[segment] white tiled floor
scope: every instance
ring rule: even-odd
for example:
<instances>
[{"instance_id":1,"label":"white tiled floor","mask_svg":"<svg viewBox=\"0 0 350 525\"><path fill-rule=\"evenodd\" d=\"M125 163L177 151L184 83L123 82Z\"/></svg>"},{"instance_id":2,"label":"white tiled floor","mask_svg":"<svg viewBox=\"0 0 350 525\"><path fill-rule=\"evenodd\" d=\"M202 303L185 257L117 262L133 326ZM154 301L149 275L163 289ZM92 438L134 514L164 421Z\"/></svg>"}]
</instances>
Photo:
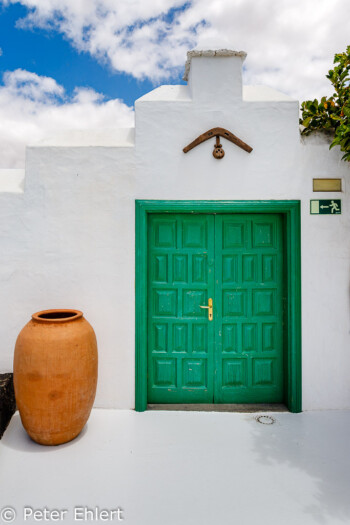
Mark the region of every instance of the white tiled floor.
<instances>
[{"instance_id":1,"label":"white tiled floor","mask_svg":"<svg viewBox=\"0 0 350 525\"><path fill-rule=\"evenodd\" d=\"M119 522L117 513L107 515L115 522L130 525L310 525L314 524L333 525L350 523L350 411L305 412L301 414L273 413L276 423L270 426L258 424L254 414L150 411L145 413L96 409L92 413L87 427L75 441L58 447L42 447L29 440L22 427L17 413L0 443L0 508L11 506L18 512L14 523L54 523L51 519L36 521L31 517L24 521L24 508L67 510L56 523L75 524L74 509L79 506L77 518L83 517L86 509L122 509ZM112 521L100 519L93 522L107 523Z\"/></svg>"}]
</instances>

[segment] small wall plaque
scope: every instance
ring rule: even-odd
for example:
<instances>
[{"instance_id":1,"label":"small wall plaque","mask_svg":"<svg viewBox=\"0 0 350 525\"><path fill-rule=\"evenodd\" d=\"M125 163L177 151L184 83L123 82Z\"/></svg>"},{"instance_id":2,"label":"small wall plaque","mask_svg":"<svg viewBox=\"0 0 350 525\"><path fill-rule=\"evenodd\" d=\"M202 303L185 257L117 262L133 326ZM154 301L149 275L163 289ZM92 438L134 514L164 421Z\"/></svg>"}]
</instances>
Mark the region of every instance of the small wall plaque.
<instances>
[{"instance_id":1,"label":"small wall plaque","mask_svg":"<svg viewBox=\"0 0 350 525\"><path fill-rule=\"evenodd\" d=\"M341 179L333 178L316 178L314 179L313 180L313 191L316 192L341 192L342 190L342 181Z\"/></svg>"},{"instance_id":2,"label":"small wall plaque","mask_svg":"<svg viewBox=\"0 0 350 525\"><path fill-rule=\"evenodd\" d=\"M310 200L310 214L341 214L341 200L337 199L331 200L324 199L322 200Z\"/></svg>"}]
</instances>

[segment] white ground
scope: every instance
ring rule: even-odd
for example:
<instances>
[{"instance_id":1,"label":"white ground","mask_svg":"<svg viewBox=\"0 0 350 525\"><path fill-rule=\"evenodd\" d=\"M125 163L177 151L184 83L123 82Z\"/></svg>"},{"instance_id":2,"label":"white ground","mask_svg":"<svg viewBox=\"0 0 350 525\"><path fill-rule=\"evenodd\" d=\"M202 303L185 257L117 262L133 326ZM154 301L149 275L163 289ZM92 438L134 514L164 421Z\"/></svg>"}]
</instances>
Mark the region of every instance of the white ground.
<instances>
[{"instance_id":1,"label":"white ground","mask_svg":"<svg viewBox=\"0 0 350 525\"><path fill-rule=\"evenodd\" d=\"M350 524L350 411L305 412L301 414L273 413L276 423L270 426L257 423L255 414L176 412L144 412L95 409L84 432L73 442L57 447L41 447L26 436L17 413L0 443L0 509L10 506L16 509L17 517L14 523L54 522L47 513L39 521L31 517L24 521L24 508L66 510L55 523L75 524L81 522L85 509L78 510L74 519L74 508L79 507L94 509L122 509L119 516L126 525L227 525L273 525ZM100 522L119 522L116 513L100 515Z\"/></svg>"}]
</instances>

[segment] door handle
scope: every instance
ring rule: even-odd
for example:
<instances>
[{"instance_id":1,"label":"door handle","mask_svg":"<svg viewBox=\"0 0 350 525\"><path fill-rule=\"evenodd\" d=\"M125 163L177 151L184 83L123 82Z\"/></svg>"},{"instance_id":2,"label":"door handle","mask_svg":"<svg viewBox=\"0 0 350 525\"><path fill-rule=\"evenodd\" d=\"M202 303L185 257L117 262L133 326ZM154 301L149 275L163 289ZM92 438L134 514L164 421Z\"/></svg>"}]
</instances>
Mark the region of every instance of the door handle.
<instances>
[{"instance_id":1,"label":"door handle","mask_svg":"<svg viewBox=\"0 0 350 525\"><path fill-rule=\"evenodd\" d=\"M208 309L208 320L211 321L213 320L213 302L212 298L209 298L208 301L208 306L200 306L200 308L204 309Z\"/></svg>"}]
</instances>

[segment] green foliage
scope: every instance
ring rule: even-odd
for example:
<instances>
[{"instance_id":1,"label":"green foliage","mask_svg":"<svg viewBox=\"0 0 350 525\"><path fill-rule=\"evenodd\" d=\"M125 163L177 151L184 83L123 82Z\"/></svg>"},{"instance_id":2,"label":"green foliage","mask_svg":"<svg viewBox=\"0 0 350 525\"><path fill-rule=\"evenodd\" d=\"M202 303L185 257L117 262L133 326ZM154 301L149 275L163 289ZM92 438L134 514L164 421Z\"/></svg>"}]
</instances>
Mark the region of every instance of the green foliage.
<instances>
[{"instance_id":1,"label":"green foliage","mask_svg":"<svg viewBox=\"0 0 350 525\"><path fill-rule=\"evenodd\" d=\"M344 152L342 159L350 162L350 46L348 46L345 53L335 54L334 61L335 66L326 76L332 84L335 91L331 97L322 97L320 101L316 99L312 101L304 101L301 106L302 116L300 123L303 127L301 134L307 135L317 130L329 130L334 132L334 138L330 146L330 149L336 146L340 146L341 151Z\"/></svg>"}]
</instances>

